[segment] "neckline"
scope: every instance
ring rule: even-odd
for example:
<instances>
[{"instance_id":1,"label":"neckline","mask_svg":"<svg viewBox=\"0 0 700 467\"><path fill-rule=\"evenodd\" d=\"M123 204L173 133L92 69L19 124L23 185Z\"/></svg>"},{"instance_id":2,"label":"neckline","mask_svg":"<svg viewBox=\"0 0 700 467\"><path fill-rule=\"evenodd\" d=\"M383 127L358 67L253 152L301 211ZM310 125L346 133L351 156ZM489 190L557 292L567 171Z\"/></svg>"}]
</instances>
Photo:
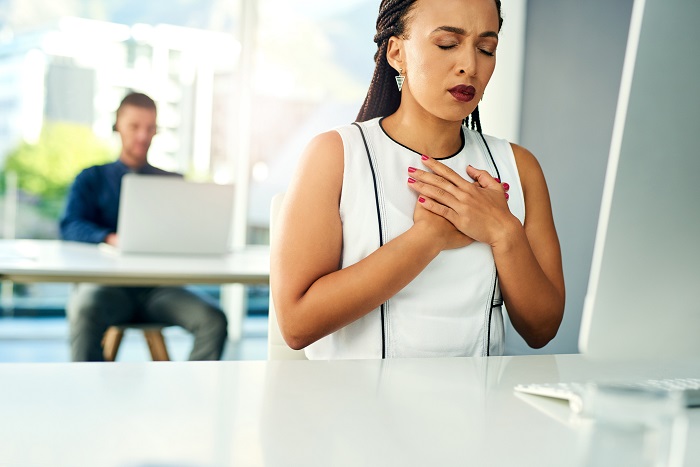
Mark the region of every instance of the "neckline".
<instances>
[{"instance_id":1,"label":"neckline","mask_svg":"<svg viewBox=\"0 0 700 467\"><path fill-rule=\"evenodd\" d=\"M396 144L418 155L422 155L423 154L399 142L390 136L383 127L382 122L386 117L382 117L378 119L378 124L381 130L385 135L389 139ZM465 146L466 142L465 136L463 128L460 132L461 143L460 147L454 154L447 156L439 158L433 158L436 160L446 160L454 157L461 153Z\"/></svg>"}]
</instances>

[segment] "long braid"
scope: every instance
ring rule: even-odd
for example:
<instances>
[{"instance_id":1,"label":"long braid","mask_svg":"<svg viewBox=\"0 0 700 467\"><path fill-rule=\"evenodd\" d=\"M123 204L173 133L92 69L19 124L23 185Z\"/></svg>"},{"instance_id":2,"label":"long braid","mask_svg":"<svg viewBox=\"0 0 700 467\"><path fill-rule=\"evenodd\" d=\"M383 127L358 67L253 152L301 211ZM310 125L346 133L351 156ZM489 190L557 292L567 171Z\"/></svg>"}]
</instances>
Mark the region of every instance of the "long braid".
<instances>
[{"instance_id":1,"label":"long braid","mask_svg":"<svg viewBox=\"0 0 700 467\"><path fill-rule=\"evenodd\" d=\"M386 57L389 38L393 36L400 37L406 37L406 22L408 15L416 0L382 0L376 24L376 34L373 40L379 48L373 57L376 65L367 95L355 121L361 122L382 116L387 116L393 113L398 109L401 99L401 94L397 91L395 79L396 71L389 64ZM465 126L470 121L471 127L481 133L478 106L465 121ZM495 0L499 17L499 32L503 21L501 15L501 0Z\"/></svg>"},{"instance_id":2,"label":"long braid","mask_svg":"<svg viewBox=\"0 0 700 467\"><path fill-rule=\"evenodd\" d=\"M479 116L479 109L477 104L477 106L467 119L464 120L464 125L468 128L478 131L480 133L482 133L482 128Z\"/></svg>"},{"instance_id":3,"label":"long braid","mask_svg":"<svg viewBox=\"0 0 700 467\"><path fill-rule=\"evenodd\" d=\"M357 117L357 122L366 121L381 116L389 115L398 109L401 97L400 93L396 92L394 76L396 72L389 64L386 58L389 39L393 36L400 37L405 36L405 30L406 16L416 0L383 0L380 5L376 26L377 33L374 37L374 41L377 45L378 49L374 56L376 66L366 98Z\"/></svg>"}]
</instances>

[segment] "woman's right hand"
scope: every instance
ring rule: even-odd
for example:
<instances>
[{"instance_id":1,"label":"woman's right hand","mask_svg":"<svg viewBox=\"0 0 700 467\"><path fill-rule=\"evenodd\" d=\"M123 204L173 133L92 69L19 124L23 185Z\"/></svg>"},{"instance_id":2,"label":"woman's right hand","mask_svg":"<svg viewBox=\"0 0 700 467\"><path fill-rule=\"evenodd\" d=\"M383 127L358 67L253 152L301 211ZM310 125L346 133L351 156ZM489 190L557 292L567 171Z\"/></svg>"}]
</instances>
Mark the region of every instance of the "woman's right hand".
<instances>
[{"instance_id":1,"label":"woman's right hand","mask_svg":"<svg viewBox=\"0 0 700 467\"><path fill-rule=\"evenodd\" d=\"M461 248L469 245L475 241L461 232L448 220L426 209L421 202L417 200L413 217L415 226L424 226L429 230L429 234L436 242L440 242L440 250L444 250Z\"/></svg>"}]
</instances>

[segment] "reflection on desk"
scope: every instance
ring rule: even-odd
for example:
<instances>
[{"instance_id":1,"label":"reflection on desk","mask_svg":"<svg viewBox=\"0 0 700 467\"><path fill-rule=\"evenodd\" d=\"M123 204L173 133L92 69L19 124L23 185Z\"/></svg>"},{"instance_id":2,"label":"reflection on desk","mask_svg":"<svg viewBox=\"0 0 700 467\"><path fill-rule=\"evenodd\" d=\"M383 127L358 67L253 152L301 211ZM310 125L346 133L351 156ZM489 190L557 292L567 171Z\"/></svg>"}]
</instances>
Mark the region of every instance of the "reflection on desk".
<instances>
[{"instance_id":1,"label":"reflection on desk","mask_svg":"<svg viewBox=\"0 0 700 467\"><path fill-rule=\"evenodd\" d=\"M578 355L349 361L199 362L125 364L0 364L0 377L5 383L0 390L0 465L65 465L136 466L140 465L255 466L388 466L464 465L515 466L585 466L591 437L585 423L568 423L569 406L549 407L557 416L544 412L514 395L513 386L524 381L555 382L562 380L606 377L611 374L648 375L649 366L590 363ZM679 362L653 371L661 377L677 377L700 373L700 362ZM700 434L700 411L689 411L689 439L697 439ZM700 465L700 445L688 442L686 465ZM621 457L640 446L622 446L617 454Z\"/></svg>"}]
</instances>

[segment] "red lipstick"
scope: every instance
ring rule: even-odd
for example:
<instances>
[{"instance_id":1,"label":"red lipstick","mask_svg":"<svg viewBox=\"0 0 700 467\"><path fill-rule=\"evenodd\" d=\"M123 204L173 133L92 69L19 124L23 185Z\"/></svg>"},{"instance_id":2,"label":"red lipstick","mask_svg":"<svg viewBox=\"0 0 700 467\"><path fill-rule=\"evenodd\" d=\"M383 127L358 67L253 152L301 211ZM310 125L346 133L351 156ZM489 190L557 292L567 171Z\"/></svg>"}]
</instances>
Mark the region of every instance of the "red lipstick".
<instances>
[{"instance_id":1,"label":"red lipstick","mask_svg":"<svg viewBox=\"0 0 700 467\"><path fill-rule=\"evenodd\" d=\"M462 85L458 85L448 90L450 94L457 100L461 102L470 102L474 98L476 91L473 86Z\"/></svg>"}]
</instances>

